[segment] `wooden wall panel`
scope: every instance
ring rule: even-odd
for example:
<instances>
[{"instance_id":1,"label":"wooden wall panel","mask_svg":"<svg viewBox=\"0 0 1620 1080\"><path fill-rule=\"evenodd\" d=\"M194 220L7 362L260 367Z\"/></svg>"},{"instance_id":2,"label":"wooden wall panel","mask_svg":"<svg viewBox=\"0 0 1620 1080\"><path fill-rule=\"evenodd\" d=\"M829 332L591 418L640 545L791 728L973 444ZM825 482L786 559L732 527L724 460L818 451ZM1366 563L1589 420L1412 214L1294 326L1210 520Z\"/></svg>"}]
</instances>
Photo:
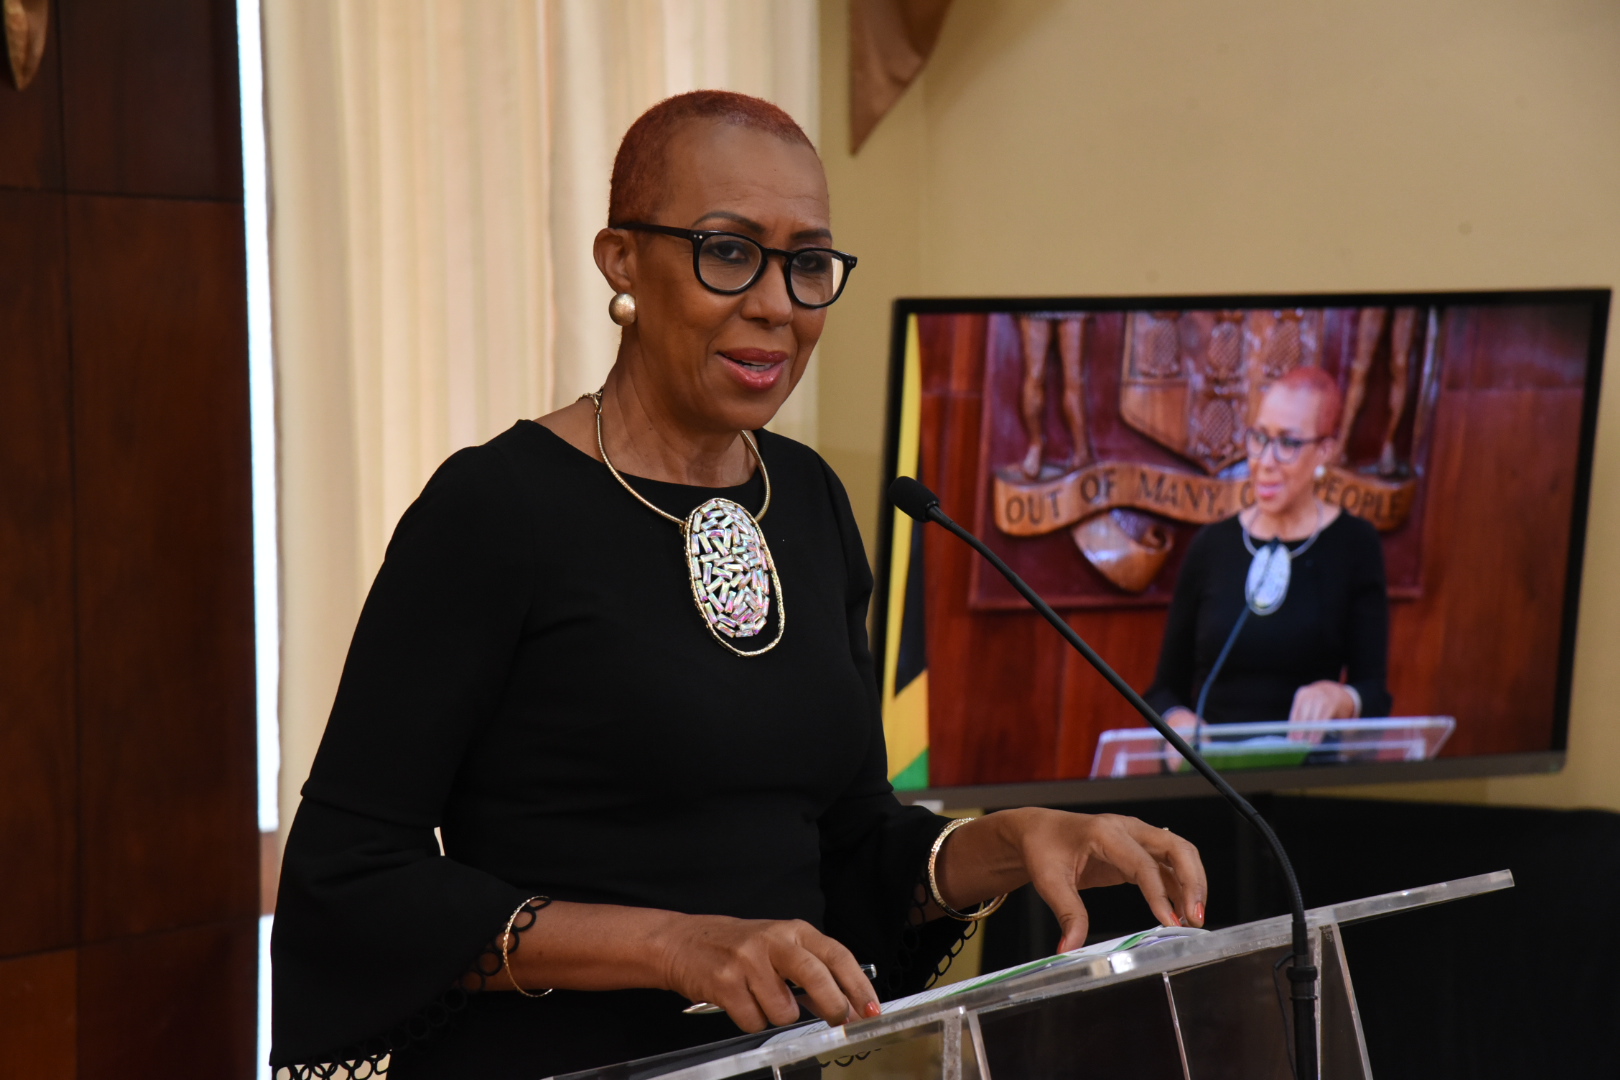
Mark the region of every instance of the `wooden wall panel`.
<instances>
[{"instance_id":1,"label":"wooden wall panel","mask_svg":"<svg viewBox=\"0 0 1620 1080\"><path fill-rule=\"evenodd\" d=\"M76 751L73 686L74 645L68 328L62 196L44 193L0 191L0 440L0 793L0 933L0 957L72 944L75 935Z\"/></svg>"},{"instance_id":2,"label":"wooden wall panel","mask_svg":"<svg viewBox=\"0 0 1620 1080\"><path fill-rule=\"evenodd\" d=\"M1059 726L1055 775L1064 777L1089 775L1100 731L1143 726L1140 716L1090 665L1063 642L1056 640L1052 644L1061 652L1065 666L1064 693ZM1132 685L1143 690L1153 682L1163 633L1164 609L1137 609L1108 611L1071 611L1064 614L1072 626Z\"/></svg>"},{"instance_id":3,"label":"wooden wall panel","mask_svg":"<svg viewBox=\"0 0 1620 1080\"><path fill-rule=\"evenodd\" d=\"M3 60L0 65L5 71L0 77L0 168L0 187L39 189L57 189L62 182L63 168L60 104L60 74L59 19L54 11L40 68L27 90L18 91Z\"/></svg>"},{"instance_id":4,"label":"wooden wall panel","mask_svg":"<svg viewBox=\"0 0 1620 1080\"><path fill-rule=\"evenodd\" d=\"M137 1077L220 1078L254 1076L257 1054L256 1007L257 920L252 918L87 946L81 949L78 974L80 1027L77 1050L79 1080L130 1080Z\"/></svg>"},{"instance_id":5,"label":"wooden wall panel","mask_svg":"<svg viewBox=\"0 0 1620 1080\"><path fill-rule=\"evenodd\" d=\"M977 555L943 530L931 529L924 533L930 692L930 777L936 785L1027 779L1018 769L1034 766L1042 779L1053 774L1063 656L1052 644L1050 628L1017 615L974 615L967 610L968 584ZM927 351L941 362L926 369L922 399L923 424L919 471L947 507L971 506L975 495L985 319L971 315L923 321ZM945 431L953 433L950 441L938 438Z\"/></svg>"},{"instance_id":6,"label":"wooden wall panel","mask_svg":"<svg viewBox=\"0 0 1620 1080\"><path fill-rule=\"evenodd\" d=\"M235 10L231 0L63 0L55 9L42 70L27 92L0 78L0 1079L256 1075L257 894L246 338Z\"/></svg>"},{"instance_id":7,"label":"wooden wall panel","mask_svg":"<svg viewBox=\"0 0 1620 1080\"><path fill-rule=\"evenodd\" d=\"M74 191L240 200L242 185L235 4L230 0L80 0L60 5L64 85L63 98L67 184Z\"/></svg>"},{"instance_id":8,"label":"wooden wall panel","mask_svg":"<svg viewBox=\"0 0 1620 1080\"><path fill-rule=\"evenodd\" d=\"M257 913L249 447L247 436L245 295L240 208L229 204L72 197L68 207L73 320L81 752L82 934L89 941Z\"/></svg>"},{"instance_id":9,"label":"wooden wall panel","mask_svg":"<svg viewBox=\"0 0 1620 1080\"><path fill-rule=\"evenodd\" d=\"M73 1080L77 1071L77 985L76 950L63 950L0 961L0 1076L13 1080Z\"/></svg>"},{"instance_id":10,"label":"wooden wall panel","mask_svg":"<svg viewBox=\"0 0 1620 1080\"><path fill-rule=\"evenodd\" d=\"M1550 741L1569 521L1574 497L1573 433L1581 426L1580 389L1488 389L1452 391L1441 397L1438 450L1432 500L1449 511L1431 516L1426 546L1425 595L1420 601L1392 605L1390 687L1399 713L1451 713L1459 725L1442 752L1446 756L1545 749ZM1568 457L1546 450L1568 443Z\"/></svg>"}]
</instances>

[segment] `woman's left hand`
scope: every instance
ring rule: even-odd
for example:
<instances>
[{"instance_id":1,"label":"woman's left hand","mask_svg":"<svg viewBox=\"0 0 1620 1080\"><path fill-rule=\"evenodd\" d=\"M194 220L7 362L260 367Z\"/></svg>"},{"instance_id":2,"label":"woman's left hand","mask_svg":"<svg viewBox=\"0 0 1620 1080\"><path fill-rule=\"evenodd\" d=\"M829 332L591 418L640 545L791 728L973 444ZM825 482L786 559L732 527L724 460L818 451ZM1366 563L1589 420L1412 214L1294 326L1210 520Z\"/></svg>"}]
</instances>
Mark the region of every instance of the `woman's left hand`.
<instances>
[{"instance_id":1,"label":"woman's left hand","mask_svg":"<svg viewBox=\"0 0 1620 1080\"><path fill-rule=\"evenodd\" d=\"M998 812L957 829L947 840L936 862L936 880L947 904L964 911L981 901L1031 882L1058 919L1062 931L1059 952L1083 946L1090 920L1078 890L1130 882L1138 886L1160 924L1203 926L1207 881L1196 847L1169 831L1127 816L1075 814L1040 808L1022 808Z\"/></svg>"}]
</instances>

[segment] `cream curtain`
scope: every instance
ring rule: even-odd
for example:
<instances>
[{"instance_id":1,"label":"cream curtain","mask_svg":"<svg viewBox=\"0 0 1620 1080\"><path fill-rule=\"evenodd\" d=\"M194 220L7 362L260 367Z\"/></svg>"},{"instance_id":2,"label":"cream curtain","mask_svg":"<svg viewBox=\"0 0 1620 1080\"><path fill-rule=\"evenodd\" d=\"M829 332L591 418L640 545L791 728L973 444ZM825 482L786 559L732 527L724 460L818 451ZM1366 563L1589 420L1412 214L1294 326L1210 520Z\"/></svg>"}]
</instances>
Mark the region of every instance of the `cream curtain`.
<instances>
[{"instance_id":1,"label":"cream curtain","mask_svg":"<svg viewBox=\"0 0 1620 1080\"><path fill-rule=\"evenodd\" d=\"M734 89L774 100L818 137L818 29L816 0L265 0L262 6L270 189L281 550L281 822L284 836L325 722L355 619L398 516L444 457L599 386L616 350L617 331L604 314L609 291L592 262L591 239L605 221L609 172L619 138L636 115L664 96L703 86ZM802 441L815 441L815 364L773 427Z\"/></svg>"}]
</instances>

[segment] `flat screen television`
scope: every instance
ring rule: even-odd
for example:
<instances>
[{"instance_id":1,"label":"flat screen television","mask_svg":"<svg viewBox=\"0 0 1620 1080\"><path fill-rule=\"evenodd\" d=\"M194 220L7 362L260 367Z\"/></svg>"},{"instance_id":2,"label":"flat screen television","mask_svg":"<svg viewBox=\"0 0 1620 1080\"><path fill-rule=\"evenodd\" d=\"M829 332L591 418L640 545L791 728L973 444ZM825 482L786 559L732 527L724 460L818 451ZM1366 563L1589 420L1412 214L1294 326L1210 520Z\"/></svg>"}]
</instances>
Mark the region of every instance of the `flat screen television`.
<instances>
[{"instance_id":1,"label":"flat screen television","mask_svg":"<svg viewBox=\"0 0 1620 1080\"><path fill-rule=\"evenodd\" d=\"M1235 785L1248 790L1556 771L1563 763L1609 289L1474 293L1034 299L901 299L894 308L884 489L895 475L915 475L940 495L945 512L980 535L1141 692L1153 682L1178 574L1196 533L1253 502L1244 437L1265 387L1297 366L1318 366L1338 384L1344 400L1338 454L1315 475L1318 499L1373 524L1383 551L1389 642L1387 714L1304 726L1281 715L1246 724L1202 723L1197 736ZM883 506L873 624L892 780L906 798L960 806L1087 803L1202 792L1204 782L971 550L939 528L925 528Z\"/></svg>"}]
</instances>

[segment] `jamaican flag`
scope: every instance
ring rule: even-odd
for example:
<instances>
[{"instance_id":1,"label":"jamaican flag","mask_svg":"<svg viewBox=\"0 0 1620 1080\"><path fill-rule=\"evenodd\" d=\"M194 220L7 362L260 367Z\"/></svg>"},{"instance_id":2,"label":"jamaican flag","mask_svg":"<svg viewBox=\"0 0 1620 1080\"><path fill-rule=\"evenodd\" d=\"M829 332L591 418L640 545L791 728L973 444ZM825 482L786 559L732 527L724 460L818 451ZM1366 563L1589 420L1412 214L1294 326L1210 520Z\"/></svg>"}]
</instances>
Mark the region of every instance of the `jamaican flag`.
<instances>
[{"instance_id":1,"label":"jamaican flag","mask_svg":"<svg viewBox=\"0 0 1620 1080\"><path fill-rule=\"evenodd\" d=\"M882 671L882 705L890 778L896 790L916 790L929 787L929 746L927 668L925 621L924 530L908 516L891 506L892 513L884 611ZM900 384L894 460L896 475L910 475L926 482L919 469L921 382L917 319L914 315L907 319Z\"/></svg>"}]
</instances>

